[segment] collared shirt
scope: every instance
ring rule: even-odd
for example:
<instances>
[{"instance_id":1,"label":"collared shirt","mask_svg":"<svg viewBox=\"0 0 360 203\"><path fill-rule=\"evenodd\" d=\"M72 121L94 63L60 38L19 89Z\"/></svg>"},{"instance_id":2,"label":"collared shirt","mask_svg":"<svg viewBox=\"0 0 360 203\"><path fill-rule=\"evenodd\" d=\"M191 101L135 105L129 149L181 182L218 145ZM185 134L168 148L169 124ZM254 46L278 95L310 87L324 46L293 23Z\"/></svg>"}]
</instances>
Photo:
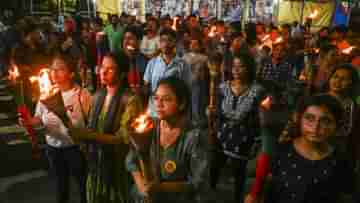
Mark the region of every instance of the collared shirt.
<instances>
[{"instance_id":1,"label":"collared shirt","mask_svg":"<svg viewBox=\"0 0 360 203\"><path fill-rule=\"evenodd\" d=\"M191 88L191 69L189 65L183 59L179 57L175 57L169 64L166 64L162 56L161 55L151 60L150 61L147 66L146 69L144 76L144 81L150 85L150 88L152 92L154 92L160 80L171 76L175 76L178 78L184 80Z\"/></svg>"},{"instance_id":2,"label":"collared shirt","mask_svg":"<svg viewBox=\"0 0 360 203\"><path fill-rule=\"evenodd\" d=\"M160 80L171 76L174 76L185 81L189 88L191 87L191 69L189 65L182 58L176 57L168 64L166 64L162 56L162 55L159 56L151 60L150 61L147 66L146 69L144 76L144 81L148 84L151 91L153 93L156 89ZM156 115L154 106L153 101L151 98L149 101L149 108L151 113L153 117L156 117Z\"/></svg>"}]
</instances>

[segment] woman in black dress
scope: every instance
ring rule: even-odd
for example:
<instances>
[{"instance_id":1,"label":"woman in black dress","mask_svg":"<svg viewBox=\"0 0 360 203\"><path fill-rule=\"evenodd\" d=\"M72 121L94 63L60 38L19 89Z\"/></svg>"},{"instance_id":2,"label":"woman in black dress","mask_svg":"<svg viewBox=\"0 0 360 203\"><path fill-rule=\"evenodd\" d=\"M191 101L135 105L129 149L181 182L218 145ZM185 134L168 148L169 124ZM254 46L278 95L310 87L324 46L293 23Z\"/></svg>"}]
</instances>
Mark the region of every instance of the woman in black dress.
<instances>
[{"instance_id":1,"label":"woman in black dress","mask_svg":"<svg viewBox=\"0 0 360 203\"><path fill-rule=\"evenodd\" d=\"M265 202L278 203L314 203L323 202L329 203L346 202L342 199L346 193L350 193L353 188L352 179L354 175L349 163L328 143L329 136L334 136L339 127L339 121L343 113L343 109L339 103L334 97L327 95L320 95L307 98L298 106L295 118L295 124L293 133L297 135L289 143L281 144L272 158L268 186L265 195ZM260 202L261 195L255 197L251 194L246 197L246 203Z\"/></svg>"}]
</instances>

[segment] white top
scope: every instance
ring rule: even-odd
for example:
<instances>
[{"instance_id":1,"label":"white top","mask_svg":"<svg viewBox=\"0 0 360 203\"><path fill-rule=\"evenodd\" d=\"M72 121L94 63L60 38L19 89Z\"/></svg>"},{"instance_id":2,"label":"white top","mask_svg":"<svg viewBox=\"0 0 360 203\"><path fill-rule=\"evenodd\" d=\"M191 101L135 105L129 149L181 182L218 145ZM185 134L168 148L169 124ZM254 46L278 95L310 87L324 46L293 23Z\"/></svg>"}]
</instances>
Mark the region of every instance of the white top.
<instances>
[{"instance_id":1,"label":"white top","mask_svg":"<svg viewBox=\"0 0 360 203\"><path fill-rule=\"evenodd\" d=\"M59 148L73 145L74 142L69 133L67 128L58 116L56 116L53 112L49 111L45 105L39 101L36 108L35 116L40 118L43 124L46 128L46 141L48 145ZM87 116L90 109L91 101L91 96L89 92L85 89L80 88L79 86L75 86L73 89L63 92L61 92L65 107L67 111L67 114L71 121L74 127L86 127L85 124L84 115Z\"/></svg>"},{"instance_id":2,"label":"white top","mask_svg":"<svg viewBox=\"0 0 360 203\"><path fill-rule=\"evenodd\" d=\"M143 53L145 55L151 55L155 53L160 47L160 40L159 36L155 36L154 38L150 39L147 38L149 37L145 35L142 40L141 43L140 47L141 53Z\"/></svg>"}]
</instances>

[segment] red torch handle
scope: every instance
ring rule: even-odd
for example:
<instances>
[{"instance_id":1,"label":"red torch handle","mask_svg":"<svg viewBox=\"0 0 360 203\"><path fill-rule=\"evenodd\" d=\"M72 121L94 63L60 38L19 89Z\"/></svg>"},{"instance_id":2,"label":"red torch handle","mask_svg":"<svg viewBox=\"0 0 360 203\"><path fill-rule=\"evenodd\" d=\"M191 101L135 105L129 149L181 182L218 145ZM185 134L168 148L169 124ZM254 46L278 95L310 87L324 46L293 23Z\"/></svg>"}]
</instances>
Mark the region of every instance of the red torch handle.
<instances>
[{"instance_id":1,"label":"red torch handle","mask_svg":"<svg viewBox=\"0 0 360 203\"><path fill-rule=\"evenodd\" d=\"M32 148L32 154L33 158L38 158L39 156L39 148L35 131L32 126L33 125L27 124L25 126L25 127L28 133L28 137L31 142ZM29 110L26 105L20 105L17 110L20 116L23 120L27 121L31 118L31 114ZM29 123L27 122L26 122L25 123Z\"/></svg>"}]
</instances>

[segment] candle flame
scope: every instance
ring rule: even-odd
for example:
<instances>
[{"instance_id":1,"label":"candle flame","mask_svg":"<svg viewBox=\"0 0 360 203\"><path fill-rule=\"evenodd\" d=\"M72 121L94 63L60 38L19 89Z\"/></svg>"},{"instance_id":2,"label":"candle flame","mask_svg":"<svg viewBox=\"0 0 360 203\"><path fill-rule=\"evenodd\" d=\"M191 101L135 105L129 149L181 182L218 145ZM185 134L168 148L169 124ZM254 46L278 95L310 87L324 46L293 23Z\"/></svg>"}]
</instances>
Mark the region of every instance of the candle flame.
<instances>
[{"instance_id":1,"label":"candle flame","mask_svg":"<svg viewBox=\"0 0 360 203\"><path fill-rule=\"evenodd\" d=\"M347 55L351 54L352 50L357 47L354 46L351 46L347 48L342 50L342 53Z\"/></svg>"},{"instance_id":2,"label":"candle flame","mask_svg":"<svg viewBox=\"0 0 360 203\"><path fill-rule=\"evenodd\" d=\"M136 133L140 133L139 134L147 132L154 127L152 121L150 117L150 111L148 110L147 109L146 113L141 114L140 116L135 119L131 126L133 126L134 129Z\"/></svg>"},{"instance_id":3,"label":"candle flame","mask_svg":"<svg viewBox=\"0 0 360 203\"><path fill-rule=\"evenodd\" d=\"M11 69L10 68L8 72L9 74L9 80L13 81L17 81L16 80L20 75L18 68L15 64Z\"/></svg>"},{"instance_id":4,"label":"candle flame","mask_svg":"<svg viewBox=\"0 0 360 203\"><path fill-rule=\"evenodd\" d=\"M216 33L216 28L217 30L216 26L212 26L208 35L208 37L212 37L210 38L215 37Z\"/></svg>"},{"instance_id":5,"label":"candle flame","mask_svg":"<svg viewBox=\"0 0 360 203\"><path fill-rule=\"evenodd\" d=\"M316 9L312 12L311 12L309 16L308 17L308 18L313 19L315 19L319 13L320 12Z\"/></svg>"},{"instance_id":6,"label":"candle flame","mask_svg":"<svg viewBox=\"0 0 360 203\"><path fill-rule=\"evenodd\" d=\"M314 48L314 51L316 54L320 52L320 48Z\"/></svg>"}]
</instances>

